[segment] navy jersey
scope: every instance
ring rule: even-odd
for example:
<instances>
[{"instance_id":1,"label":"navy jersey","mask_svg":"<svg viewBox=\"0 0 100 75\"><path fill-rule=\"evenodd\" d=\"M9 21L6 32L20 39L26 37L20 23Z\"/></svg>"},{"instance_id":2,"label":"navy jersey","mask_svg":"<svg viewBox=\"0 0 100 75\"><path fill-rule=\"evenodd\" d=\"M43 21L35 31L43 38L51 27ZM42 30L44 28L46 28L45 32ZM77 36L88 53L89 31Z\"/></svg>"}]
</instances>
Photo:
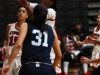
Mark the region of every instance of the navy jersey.
<instances>
[{"instance_id":1,"label":"navy jersey","mask_svg":"<svg viewBox=\"0 0 100 75\"><path fill-rule=\"evenodd\" d=\"M40 31L39 28L38 28L34 26L29 23L26 25L28 25L28 29L26 37L23 43L22 54L21 60L22 64L30 62L37 62L50 63L51 64L50 56L51 48L52 45L54 40L54 36L53 31L51 27L52 26L50 26L46 24L45 23L46 29L48 31Z\"/></svg>"}]
</instances>

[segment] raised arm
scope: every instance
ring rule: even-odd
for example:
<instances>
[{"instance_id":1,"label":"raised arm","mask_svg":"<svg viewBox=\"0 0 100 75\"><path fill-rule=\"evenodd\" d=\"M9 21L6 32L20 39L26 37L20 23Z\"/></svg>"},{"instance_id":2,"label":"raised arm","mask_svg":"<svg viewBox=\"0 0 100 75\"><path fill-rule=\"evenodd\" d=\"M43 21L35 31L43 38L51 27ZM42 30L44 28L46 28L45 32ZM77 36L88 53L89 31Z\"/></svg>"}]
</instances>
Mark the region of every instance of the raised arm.
<instances>
[{"instance_id":1,"label":"raised arm","mask_svg":"<svg viewBox=\"0 0 100 75\"><path fill-rule=\"evenodd\" d=\"M26 0L17 0L20 5L26 8L26 9L31 17L32 19L33 17L33 10L30 6L30 3Z\"/></svg>"}]
</instances>

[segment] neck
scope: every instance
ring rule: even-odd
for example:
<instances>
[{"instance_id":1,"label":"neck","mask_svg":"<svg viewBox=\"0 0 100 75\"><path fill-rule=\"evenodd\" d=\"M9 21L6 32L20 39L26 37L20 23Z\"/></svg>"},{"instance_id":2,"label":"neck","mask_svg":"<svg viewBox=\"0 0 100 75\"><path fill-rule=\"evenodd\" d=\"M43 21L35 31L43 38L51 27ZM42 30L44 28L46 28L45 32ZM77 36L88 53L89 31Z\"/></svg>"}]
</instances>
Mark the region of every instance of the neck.
<instances>
[{"instance_id":1,"label":"neck","mask_svg":"<svg viewBox=\"0 0 100 75\"><path fill-rule=\"evenodd\" d=\"M17 22L17 26L19 26L26 21L24 20L22 21L18 20Z\"/></svg>"},{"instance_id":2,"label":"neck","mask_svg":"<svg viewBox=\"0 0 100 75\"><path fill-rule=\"evenodd\" d=\"M100 26L97 26L98 29L100 29Z\"/></svg>"},{"instance_id":3,"label":"neck","mask_svg":"<svg viewBox=\"0 0 100 75\"><path fill-rule=\"evenodd\" d=\"M23 23L26 21L20 21L18 20L16 24L16 28L19 29L20 29L20 27L22 24Z\"/></svg>"}]
</instances>

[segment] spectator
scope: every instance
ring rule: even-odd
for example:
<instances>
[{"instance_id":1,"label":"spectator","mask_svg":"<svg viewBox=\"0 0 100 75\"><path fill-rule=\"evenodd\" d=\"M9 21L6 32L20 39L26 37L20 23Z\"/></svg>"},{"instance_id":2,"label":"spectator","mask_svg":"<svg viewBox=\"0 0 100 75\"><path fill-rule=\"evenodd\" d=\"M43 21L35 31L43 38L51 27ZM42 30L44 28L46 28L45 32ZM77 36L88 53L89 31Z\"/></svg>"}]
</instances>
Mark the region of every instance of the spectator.
<instances>
[{"instance_id":1,"label":"spectator","mask_svg":"<svg viewBox=\"0 0 100 75\"><path fill-rule=\"evenodd\" d=\"M82 24L81 23L77 21L75 25L75 29L74 32L76 36L77 34L80 38L80 41L84 41L87 35L89 34L86 32L85 31L82 27Z\"/></svg>"},{"instance_id":2,"label":"spectator","mask_svg":"<svg viewBox=\"0 0 100 75\"><path fill-rule=\"evenodd\" d=\"M80 40L79 36L74 34L74 30L71 28L68 29L68 34L63 38L63 42L64 48L66 52L64 53L63 54L63 64L64 66L63 67L64 73L68 74L68 69L69 63L72 59L76 59L77 61L77 55L81 55L82 54L78 49L79 45L78 47L77 42L78 41ZM88 69L88 65L87 64L83 64L83 67L84 75L89 75L88 71L87 73ZM84 54L84 56L85 56L85 55Z\"/></svg>"}]
</instances>

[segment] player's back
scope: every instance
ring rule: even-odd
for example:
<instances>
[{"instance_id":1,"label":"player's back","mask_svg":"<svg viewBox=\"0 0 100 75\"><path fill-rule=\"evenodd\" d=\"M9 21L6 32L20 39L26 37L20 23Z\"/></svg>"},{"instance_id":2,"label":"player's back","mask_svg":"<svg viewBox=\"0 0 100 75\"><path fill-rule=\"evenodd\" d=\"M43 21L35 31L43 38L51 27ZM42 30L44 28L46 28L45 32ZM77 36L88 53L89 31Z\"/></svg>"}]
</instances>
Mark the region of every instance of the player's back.
<instances>
[{"instance_id":1,"label":"player's back","mask_svg":"<svg viewBox=\"0 0 100 75\"><path fill-rule=\"evenodd\" d=\"M45 23L46 31L42 31L38 28L29 23L28 24L28 29L26 37L23 44L23 49L21 50L23 50L22 54L22 58L21 61L22 59L22 64L30 62L38 62L51 63L50 56L51 47L54 40L54 36L51 26L50 26L46 24Z\"/></svg>"}]
</instances>

